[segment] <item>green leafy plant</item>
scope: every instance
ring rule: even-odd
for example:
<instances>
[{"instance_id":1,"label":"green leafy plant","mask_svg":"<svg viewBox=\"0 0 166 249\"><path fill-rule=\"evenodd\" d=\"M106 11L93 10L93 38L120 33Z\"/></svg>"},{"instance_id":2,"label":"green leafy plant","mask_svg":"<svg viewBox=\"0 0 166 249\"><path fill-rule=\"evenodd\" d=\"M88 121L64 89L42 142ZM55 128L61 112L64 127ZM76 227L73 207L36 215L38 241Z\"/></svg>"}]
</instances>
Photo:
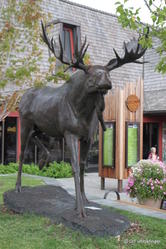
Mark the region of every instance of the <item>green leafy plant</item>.
<instances>
[{"instance_id":1,"label":"green leafy plant","mask_svg":"<svg viewBox=\"0 0 166 249\"><path fill-rule=\"evenodd\" d=\"M23 1L19 0L6 0L2 7L0 11L1 17L3 21L1 30L0 31L0 62L1 66L0 71L0 86L3 87L9 82L17 85L21 85L25 83L30 86L34 85L36 81L42 81L42 73L40 72L39 63L42 58L42 50L39 48L41 43L40 38L40 22L41 18L44 19L40 6L41 0L33 1L35 0L27 0Z\"/></svg>"},{"instance_id":2,"label":"green leafy plant","mask_svg":"<svg viewBox=\"0 0 166 249\"><path fill-rule=\"evenodd\" d=\"M148 198L152 198L156 200L159 199L163 199L166 195L166 167L161 161L145 160L140 160L136 165L131 168L131 172L132 172L128 179L128 185L127 183L126 189L127 193L132 197L137 197L139 201L140 200L144 200Z\"/></svg>"},{"instance_id":3,"label":"green leafy plant","mask_svg":"<svg viewBox=\"0 0 166 249\"><path fill-rule=\"evenodd\" d=\"M39 170L38 166L34 164L28 165L30 164L23 164L23 168L22 172L25 173L34 175L38 175L43 176L57 178L62 178L71 177L72 175L72 169L70 164L62 161L63 162L58 163L54 161L55 162L50 163L48 167L45 166L42 170ZM0 174L7 174L16 173L18 170L18 164L16 163L10 163L7 165L0 165Z\"/></svg>"},{"instance_id":4,"label":"green leafy plant","mask_svg":"<svg viewBox=\"0 0 166 249\"><path fill-rule=\"evenodd\" d=\"M143 45L145 45L150 48L151 48L154 41L156 49L156 50L160 57L160 61L159 62L156 66L156 70L162 73L166 73L166 38L165 40L166 34L166 4L165 0L155 1L157 0L144 0L144 4L147 9L147 14L150 14L151 23L150 27L150 31L147 39L144 35L140 43ZM130 6L131 1L129 0L125 0L123 1L117 1L116 4L117 5L116 10L118 16L118 20L121 24L123 28L128 27L133 30L135 30L139 32L140 33L144 32L144 34L146 33L147 29L147 25L146 25L141 21L140 14L140 8L136 9ZM152 36L153 37L157 38L157 42L156 42L155 38L153 42Z\"/></svg>"},{"instance_id":5,"label":"green leafy plant","mask_svg":"<svg viewBox=\"0 0 166 249\"><path fill-rule=\"evenodd\" d=\"M56 63L56 58L50 57L48 61L49 71L47 74L43 72L40 66L43 55L43 51L42 46L43 42L40 36L41 32L41 25L40 21L43 20L44 24L51 20L51 14L44 14L41 8L41 4L42 0L6 0L2 5L0 11L1 18L3 21L0 30L0 87L4 88L8 83L20 86L26 84L26 87L42 87L50 81L56 83L60 80L65 80L69 78L69 76L63 72L61 67L56 74L52 72L55 71Z\"/></svg>"}]
</instances>

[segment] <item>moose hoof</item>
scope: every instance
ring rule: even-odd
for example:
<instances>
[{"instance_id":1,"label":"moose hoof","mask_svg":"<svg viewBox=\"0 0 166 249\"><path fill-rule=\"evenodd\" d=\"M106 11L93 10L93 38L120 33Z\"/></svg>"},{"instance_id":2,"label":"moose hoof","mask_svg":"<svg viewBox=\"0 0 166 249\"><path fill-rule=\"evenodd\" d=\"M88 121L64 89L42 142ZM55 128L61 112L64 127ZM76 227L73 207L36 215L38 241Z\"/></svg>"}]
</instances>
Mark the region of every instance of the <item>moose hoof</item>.
<instances>
[{"instance_id":1,"label":"moose hoof","mask_svg":"<svg viewBox=\"0 0 166 249\"><path fill-rule=\"evenodd\" d=\"M39 169L42 170L42 169L46 164L46 160L42 159L41 159L39 163Z\"/></svg>"},{"instance_id":2,"label":"moose hoof","mask_svg":"<svg viewBox=\"0 0 166 249\"><path fill-rule=\"evenodd\" d=\"M21 185L16 185L16 192L21 192Z\"/></svg>"},{"instance_id":3,"label":"moose hoof","mask_svg":"<svg viewBox=\"0 0 166 249\"><path fill-rule=\"evenodd\" d=\"M85 209L84 208L80 210L77 209L77 214L79 218L83 218L87 217L87 215Z\"/></svg>"},{"instance_id":4,"label":"moose hoof","mask_svg":"<svg viewBox=\"0 0 166 249\"><path fill-rule=\"evenodd\" d=\"M85 194L82 194L82 198L83 202L84 205L89 204L89 200L87 198Z\"/></svg>"}]
</instances>

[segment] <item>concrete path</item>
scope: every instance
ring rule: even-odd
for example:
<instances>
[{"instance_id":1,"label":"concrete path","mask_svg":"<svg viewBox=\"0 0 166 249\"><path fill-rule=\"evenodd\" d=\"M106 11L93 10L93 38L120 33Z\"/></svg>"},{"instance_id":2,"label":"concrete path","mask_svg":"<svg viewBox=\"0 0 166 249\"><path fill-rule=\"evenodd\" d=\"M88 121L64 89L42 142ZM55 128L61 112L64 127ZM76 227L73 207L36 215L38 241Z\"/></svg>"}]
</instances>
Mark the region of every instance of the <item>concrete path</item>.
<instances>
[{"instance_id":1,"label":"concrete path","mask_svg":"<svg viewBox=\"0 0 166 249\"><path fill-rule=\"evenodd\" d=\"M85 191L88 199L95 202L103 205L125 210L144 215L158 218L166 220L166 210L154 209L149 208L145 206L136 204L136 199L132 199L123 191L120 195L120 201L117 201L117 198L115 193L114 192L110 192L105 200L104 197L105 193L109 191L113 191L117 189L117 180L115 179L106 179L105 184L105 190L101 190L100 187L100 178L97 173L86 173L85 176ZM69 178L57 179L45 177L31 175L31 177L43 179L44 182L48 185L60 186L67 190L69 194L73 195L74 196L75 195L74 182L73 178ZM123 183L124 187L125 187L127 180L124 180ZM25 174L23 175L30 176L26 174Z\"/></svg>"}]
</instances>

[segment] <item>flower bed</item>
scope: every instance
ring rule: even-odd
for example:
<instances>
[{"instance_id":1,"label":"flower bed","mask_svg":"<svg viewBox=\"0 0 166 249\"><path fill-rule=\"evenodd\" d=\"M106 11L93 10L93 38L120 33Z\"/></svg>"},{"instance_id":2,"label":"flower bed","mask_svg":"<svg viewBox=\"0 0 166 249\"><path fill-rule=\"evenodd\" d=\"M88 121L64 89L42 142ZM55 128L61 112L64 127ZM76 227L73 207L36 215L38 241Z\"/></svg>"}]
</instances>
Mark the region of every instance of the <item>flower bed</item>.
<instances>
[{"instance_id":1,"label":"flower bed","mask_svg":"<svg viewBox=\"0 0 166 249\"><path fill-rule=\"evenodd\" d=\"M128 183L126 187L126 190L130 197L137 197L138 201L143 201L147 199L152 199L156 200L166 198L166 166L160 161L145 160L141 160L135 165L131 168L131 173L128 179Z\"/></svg>"}]
</instances>

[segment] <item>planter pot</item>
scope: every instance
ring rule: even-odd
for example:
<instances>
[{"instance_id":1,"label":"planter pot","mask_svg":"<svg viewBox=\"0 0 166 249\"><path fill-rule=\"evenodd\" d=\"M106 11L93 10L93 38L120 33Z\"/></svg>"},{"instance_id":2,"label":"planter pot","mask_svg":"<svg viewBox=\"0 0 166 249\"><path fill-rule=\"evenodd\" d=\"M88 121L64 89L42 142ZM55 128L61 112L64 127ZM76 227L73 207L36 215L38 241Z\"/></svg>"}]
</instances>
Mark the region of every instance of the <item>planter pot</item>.
<instances>
[{"instance_id":1,"label":"planter pot","mask_svg":"<svg viewBox=\"0 0 166 249\"><path fill-rule=\"evenodd\" d=\"M161 201L163 200L159 199L155 200L156 199L147 199L143 200L138 200L139 204L145 205L148 206L155 208L159 208L160 210L161 205Z\"/></svg>"}]
</instances>

